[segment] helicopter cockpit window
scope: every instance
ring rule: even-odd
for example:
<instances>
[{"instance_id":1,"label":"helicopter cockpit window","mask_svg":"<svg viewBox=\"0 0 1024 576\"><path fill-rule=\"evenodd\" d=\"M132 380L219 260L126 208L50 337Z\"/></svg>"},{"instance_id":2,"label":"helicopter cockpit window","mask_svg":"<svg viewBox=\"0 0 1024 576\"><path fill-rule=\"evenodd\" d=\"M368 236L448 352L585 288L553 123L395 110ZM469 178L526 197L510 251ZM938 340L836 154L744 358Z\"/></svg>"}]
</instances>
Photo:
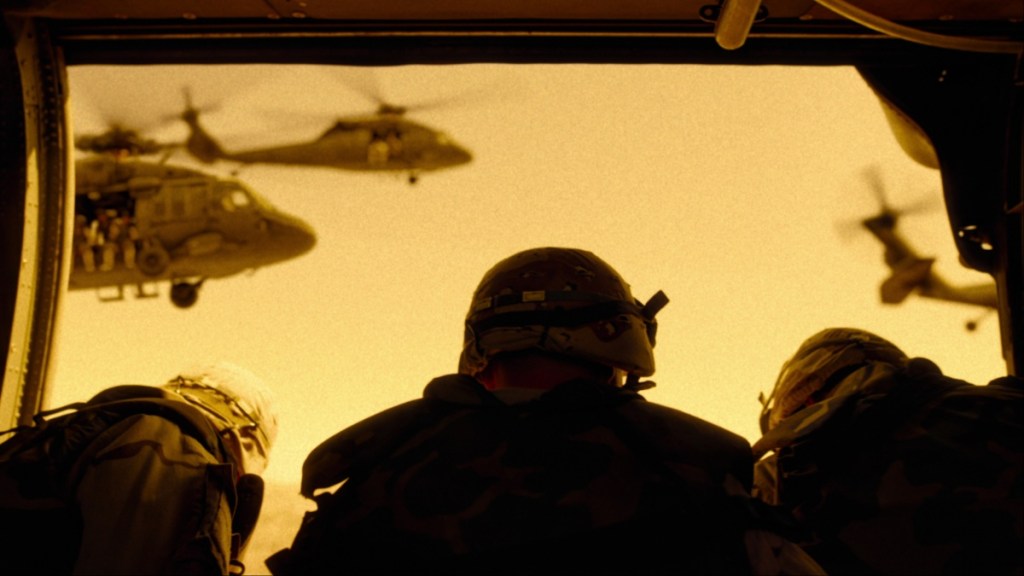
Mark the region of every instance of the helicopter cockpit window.
<instances>
[{"instance_id":1,"label":"helicopter cockpit window","mask_svg":"<svg viewBox=\"0 0 1024 576\"><path fill-rule=\"evenodd\" d=\"M997 318L980 307L908 296L898 307L880 302L880 285L893 274L884 260L885 247L864 224L888 207L902 216L894 233L935 262L920 270L937 272L951 286L982 284L992 279L961 267L942 203L942 174L909 158L893 136L879 100L853 67L476 64L433 66L71 66L68 72L76 134L100 134L109 128L103 106L134 113L121 124L143 127L185 110L181 87L187 84L199 122L176 121L144 133L147 139L175 145L139 160L186 168L216 179L196 217L175 222L162 193L139 203L140 257L152 230L160 234L168 273L156 283L137 275L126 278L123 301L102 303L74 272L64 305L52 407L81 399L114 381L154 381L176 373L182 360L227 358L264 376L295 417L280 437L266 474L268 487L297 482L308 450L349 423L420 395L427 379L450 371L457 364L471 292L489 266L512 253L535 246L569 246L590 250L616 267L642 301L662 289L672 301L658 316L657 387L643 394L651 400L688 411L754 440L760 436L758 393L770 389L780 366L805 338L825 327L851 325L880 333L910 352L926 355L951 374L980 383L1005 373ZM170 273L203 283L193 306L183 311L171 305ZM373 129L401 134L401 148L368 162ZM302 512L290 523L260 523L258 530L282 530L267 552L248 550L252 559L288 546ZM200 131L218 158L180 146ZM117 326L118 345L95 337L104 326ZM158 298L135 298L135 281L140 278ZM342 119L347 129L323 134ZM980 318L970 333L964 323Z\"/></svg>"},{"instance_id":2,"label":"helicopter cockpit window","mask_svg":"<svg viewBox=\"0 0 1024 576\"><path fill-rule=\"evenodd\" d=\"M234 188L223 194L221 198L221 204L224 209L229 212L233 212L237 209L243 209L247 208L251 205L251 201L246 192L238 188Z\"/></svg>"}]
</instances>

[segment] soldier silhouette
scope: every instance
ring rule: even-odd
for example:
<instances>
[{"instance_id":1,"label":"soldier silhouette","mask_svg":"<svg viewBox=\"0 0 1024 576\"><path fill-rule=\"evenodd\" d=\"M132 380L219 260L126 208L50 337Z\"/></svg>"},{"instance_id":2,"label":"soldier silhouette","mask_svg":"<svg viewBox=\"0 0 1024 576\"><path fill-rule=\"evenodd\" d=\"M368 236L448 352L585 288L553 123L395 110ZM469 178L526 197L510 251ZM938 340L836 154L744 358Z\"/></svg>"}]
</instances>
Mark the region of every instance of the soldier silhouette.
<instances>
[{"instance_id":1,"label":"soldier silhouette","mask_svg":"<svg viewBox=\"0 0 1024 576\"><path fill-rule=\"evenodd\" d=\"M0 540L5 574L242 574L244 548L257 522L264 488L260 477L278 429L269 391L253 373L226 362L185 371L162 386L123 385L107 389L87 401L41 413L34 426L21 427L0 446L0 514L16 529Z\"/></svg>"},{"instance_id":2,"label":"soldier silhouette","mask_svg":"<svg viewBox=\"0 0 1024 576\"><path fill-rule=\"evenodd\" d=\"M945 376L931 360L909 357L892 343L872 333L852 328L829 328L807 339L783 368L761 415L763 436L753 447L756 456L755 495L790 512L808 533L801 544L830 574L1021 574L1024 569L1024 495L1021 472L1024 457L1024 386L1019 378L1004 377L981 387Z\"/></svg>"},{"instance_id":3,"label":"soldier silhouette","mask_svg":"<svg viewBox=\"0 0 1024 576\"><path fill-rule=\"evenodd\" d=\"M645 401L639 391L654 384L639 379L654 373L655 315L668 301L660 291L644 305L633 297L629 286L612 267L590 252L566 248L537 248L514 254L487 271L474 294L465 323L465 337L457 374L437 377L428 384L421 398L396 406L345 429L315 448L303 467L302 494L316 499L318 510L308 513L291 547L266 560L273 574L369 573L566 574L773 573L783 571L783 542L754 527L749 492L753 462L749 444L741 437L684 412ZM750 541L764 545L753 569L746 549ZM819 568L808 560L792 571L806 574ZM336 491L316 493L344 481Z\"/></svg>"}]
</instances>

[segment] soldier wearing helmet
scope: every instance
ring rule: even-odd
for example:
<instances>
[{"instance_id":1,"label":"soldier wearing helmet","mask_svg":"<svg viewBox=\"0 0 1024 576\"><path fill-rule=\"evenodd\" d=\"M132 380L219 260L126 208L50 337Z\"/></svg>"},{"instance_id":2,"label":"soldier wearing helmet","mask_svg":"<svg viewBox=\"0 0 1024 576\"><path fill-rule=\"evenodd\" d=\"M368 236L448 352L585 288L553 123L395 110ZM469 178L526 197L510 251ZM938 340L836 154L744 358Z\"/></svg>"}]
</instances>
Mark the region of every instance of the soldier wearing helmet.
<instances>
[{"instance_id":1,"label":"soldier wearing helmet","mask_svg":"<svg viewBox=\"0 0 1024 576\"><path fill-rule=\"evenodd\" d=\"M923 574L956 573L1018 574L1022 571L1024 507L1021 488L1024 388L1019 378L1004 377L980 387L945 376L931 360L909 357L892 343L872 333L854 328L829 328L809 337L783 366L770 397L764 401L761 422L763 436L755 445L755 495L792 513L805 532L801 545L831 574Z\"/></svg>"},{"instance_id":2,"label":"soldier wearing helmet","mask_svg":"<svg viewBox=\"0 0 1024 576\"><path fill-rule=\"evenodd\" d=\"M586 250L547 247L522 251L499 262L484 275L470 302L457 373L433 379L421 398L397 406L345 429L315 448L304 464L301 492L317 501L317 511L308 513L291 547L266 560L273 574L380 573L566 574L750 573L744 545L745 508L730 496L749 488L752 463L749 444L738 436L686 413L645 401L639 391L654 384L639 379L654 374L655 315L668 299L659 292L645 304L633 297L630 287L610 265ZM342 483L336 491L317 493Z\"/></svg>"},{"instance_id":3,"label":"soldier wearing helmet","mask_svg":"<svg viewBox=\"0 0 1024 576\"><path fill-rule=\"evenodd\" d=\"M240 473L261 474L268 464L270 450L277 436L277 417L272 408L272 397L268 388L252 373L234 364L223 362L214 365L198 367L184 372L162 386L166 389L203 411L220 433L225 442Z\"/></svg>"},{"instance_id":4,"label":"soldier wearing helmet","mask_svg":"<svg viewBox=\"0 0 1024 576\"><path fill-rule=\"evenodd\" d=\"M79 403L40 413L35 426L19 430L0 447L0 512L19 521L19 533L3 540L4 565L14 573L24 570L34 573L147 574L243 574L242 553L259 515L264 487L260 478L276 435L277 421L269 389L253 373L227 362L185 371L161 386L120 385L104 390L85 403ZM31 486L23 483L22 478L35 478Z\"/></svg>"},{"instance_id":5,"label":"soldier wearing helmet","mask_svg":"<svg viewBox=\"0 0 1024 576\"><path fill-rule=\"evenodd\" d=\"M652 375L655 369L653 351L656 328L654 316L669 300L660 291L645 305L634 299L627 284L614 269L589 252L564 249L537 249L516 254L497 264L484 276L475 293L466 320L464 344L459 364L459 373L475 377L486 373L491 360L499 355L527 351L543 351L552 356L567 357L611 369L616 376L629 375L635 383L639 377Z\"/></svg>"}]
</instances>

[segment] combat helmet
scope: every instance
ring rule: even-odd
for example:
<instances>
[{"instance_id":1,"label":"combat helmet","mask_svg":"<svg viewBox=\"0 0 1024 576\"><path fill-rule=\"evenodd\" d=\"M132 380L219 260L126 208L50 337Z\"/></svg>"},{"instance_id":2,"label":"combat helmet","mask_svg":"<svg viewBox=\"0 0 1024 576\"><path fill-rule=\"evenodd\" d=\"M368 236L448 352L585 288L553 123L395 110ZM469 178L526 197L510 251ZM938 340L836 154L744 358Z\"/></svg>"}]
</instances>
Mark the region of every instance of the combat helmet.
<instances>
[{"instance_id":1,"label":"combat helmet","mask_svg":"<svg viewBox=\"0 0 1024 576\"><path fill-rule=\"evenodd\" d=\"M183 372L163 385L164 389L171 391L203 410L221 434L230 438L237 446L242 460L240 464L244 472L258 474L267 466L270 451L276 439L278 427L277 416L274 410L272 393L262 380L246 369L227 362L219 362L212 365L197 367Z\"/></svg>"},{"instance_id":2,"label":"combat helmet","mask_svg":"<svg viewBox=\"0 0 1024 576\"><path fill-rule=\"evenodd\" d=\"M855 328L829 328L818 333L804 341L792 358L786 361L782 367L771 394L767 399L762 398L762 411L760 421L762 433L766 433L786 418L804 408L829 398L844 379L870 363L882 363L898 366L906 365L908 358L905 353L892 343L875 334Z\"/></svg>"},{"instance_id":3,"label":"combat helmet","mask_svg":"<svg viewBox=\"0 0 1024 576\"><path fill-rule=\"evenodd\" d=\"M613 268L591 252L572 248L542 247L519 252L497 263L484 275L475 292L466 317L463 348L459 364L460 374L475 376L484 370L497 354L535 349L606 365L625 373L630 380L654 374L655 369L653 350L657 326L655 315L669 300L660 290L645 305L633 297L629 286Z\"/></svg>"}]
</instances>

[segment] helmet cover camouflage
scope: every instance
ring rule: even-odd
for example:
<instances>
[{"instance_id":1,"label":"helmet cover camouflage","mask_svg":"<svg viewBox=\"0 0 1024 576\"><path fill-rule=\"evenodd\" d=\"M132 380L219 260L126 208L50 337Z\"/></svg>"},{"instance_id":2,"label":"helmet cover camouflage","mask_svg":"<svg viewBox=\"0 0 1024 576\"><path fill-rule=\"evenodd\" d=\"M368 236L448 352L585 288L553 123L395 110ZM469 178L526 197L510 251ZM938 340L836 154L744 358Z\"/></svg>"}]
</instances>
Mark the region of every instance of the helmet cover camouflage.
<instances>
[{"instance_id":1,"label":"helmet cover camouflage","mask_svg":"<svg viewBox=\"0 0 1024 576\"><path fill-rule=\"evenodd\" d=\"M645 306L633 298L629 286L613 268L592 253L578 249L546 247L522 251L499 262L485 274L474 294L465 324L464 343L459 365L459 373L474 376L483 371L494 356L503 353L536 349L606 365L636 376L650 376L655 370L653 350L656 327L655 314L668 300L660 291Z\"/></svg>"},{"instance_id":2,"label":"helmet cover camouflage","mask_svg":"<svg viewBox=\"0 0 1024 576\"><path fill-rule=\"evenodd\" d=\"M220 432L234 436L242 450L242 466L246 472L260 473L267 465L271 448L276 438L278 426L276 413L273 407L273 394L260 378L242 367L226 362L219 362L212 365L198 367L184 371L162 387L181 396L190 403L202 409Z\"/></svg>"},{"instance_id":3,"label":"helmet cover camouflage","mask_svg":"<svg viewBox=\"0 0 1024 576\"><path fill-rule=\"evenodd\" d=\"M795 354L783 365L770 397L764 401L761 419L762 433L773 429L778 423L807 406L823 401L829 398L843 379L868 363L877 362L903 367L909 358L894 344L870 332L852 328L829 328L818 333L804 341Z\"/></svg>"}]
</instances>

